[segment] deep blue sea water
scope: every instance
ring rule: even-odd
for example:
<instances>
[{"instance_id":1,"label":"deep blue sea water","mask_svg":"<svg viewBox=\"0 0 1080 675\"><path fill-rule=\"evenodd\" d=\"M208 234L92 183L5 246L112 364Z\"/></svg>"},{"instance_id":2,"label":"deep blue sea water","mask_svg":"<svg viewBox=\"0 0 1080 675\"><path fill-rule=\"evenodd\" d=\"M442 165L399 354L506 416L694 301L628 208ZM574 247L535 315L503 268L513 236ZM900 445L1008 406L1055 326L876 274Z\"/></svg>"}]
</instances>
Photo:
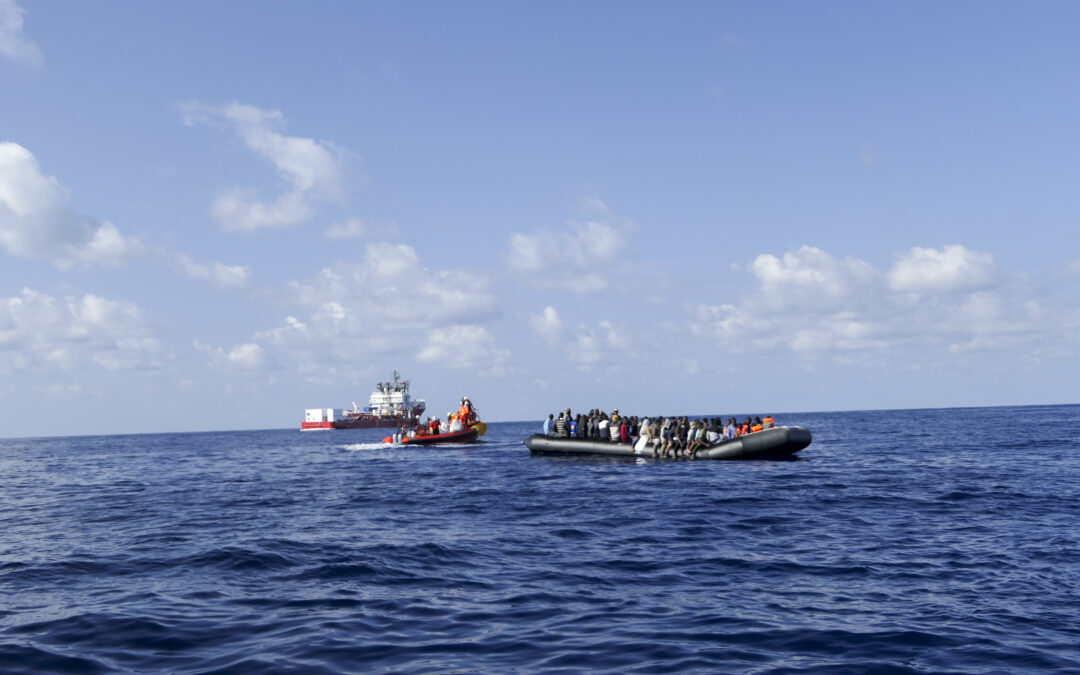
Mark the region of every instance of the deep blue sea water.
<instances>
[{"instance_id":1,"label":"deep blue sea water","mask_svg":"<svg viewBox=\"0 0 1080 675\"><path fill-rule=\"evenodd\" d=\"M795 461L649 461L531 456L521 443L541 422L493 424L480 445L429 448L382 447L380 430L312 432L285 430L0 440L0 672L69 673L605 672L610 673L1080 673L1080 406L782 414L777 422L807 426L815 440Z\"/></svg>"}]
</instances>

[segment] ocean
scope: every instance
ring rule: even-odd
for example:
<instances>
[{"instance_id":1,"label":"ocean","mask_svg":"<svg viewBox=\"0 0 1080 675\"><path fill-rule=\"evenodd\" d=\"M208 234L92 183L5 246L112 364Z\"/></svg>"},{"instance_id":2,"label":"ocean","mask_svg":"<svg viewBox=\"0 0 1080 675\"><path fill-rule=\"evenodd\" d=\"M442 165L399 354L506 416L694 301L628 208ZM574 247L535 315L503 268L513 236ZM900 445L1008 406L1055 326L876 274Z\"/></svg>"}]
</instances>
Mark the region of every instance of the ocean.
<instances>
[{"instance_id":1,"label":"ocean","mask_svg":"<svg viewBox=\"0 0 1080 675\"><path fill-rule=\"evenodd\" d=\"M445 673L1080 673L1080 406L1030 407L776 414L777 423L809 427L815 440L792 461L664 461L531 455L520 441L541 428L541 421L491 424L482 443L449 447L385 447L381 430L306 432L281 430L0 440L0 673Z\"/></svg>"}]
</instances>

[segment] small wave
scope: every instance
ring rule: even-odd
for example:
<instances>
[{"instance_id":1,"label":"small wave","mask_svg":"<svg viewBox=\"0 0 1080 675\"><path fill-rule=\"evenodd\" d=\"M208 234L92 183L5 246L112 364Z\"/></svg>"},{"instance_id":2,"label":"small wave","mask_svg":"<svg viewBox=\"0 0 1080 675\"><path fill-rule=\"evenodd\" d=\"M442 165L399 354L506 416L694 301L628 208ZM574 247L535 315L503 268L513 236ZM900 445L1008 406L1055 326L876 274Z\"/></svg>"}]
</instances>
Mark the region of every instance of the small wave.
<instances>
[{"instance_id":1,"label":"small wave","mask_svg":"<svg viewBox=\"0 0 1080 675\"><path fill-rule=\"evenodd\" d=\"M213 568L231 571L271 571L287 569L295 566L296 562L284 555L263 551L257 551L229 546L189 556L177 562L183 566L193 568Z\"/></svg>"},{"instance_id":2,"label":"small wave","mask_svg":"<svg viewBox=\"0 0 1080 675\"><path fill-rule=\"evenodd\" d=\"M3 665L4 672L13 674L24 673L73 673L88 674L110 672L109 668L99 662L83 657L74 657L47 651L31 645L0 645L0 661Z\"/></svg>"}]
</instances>

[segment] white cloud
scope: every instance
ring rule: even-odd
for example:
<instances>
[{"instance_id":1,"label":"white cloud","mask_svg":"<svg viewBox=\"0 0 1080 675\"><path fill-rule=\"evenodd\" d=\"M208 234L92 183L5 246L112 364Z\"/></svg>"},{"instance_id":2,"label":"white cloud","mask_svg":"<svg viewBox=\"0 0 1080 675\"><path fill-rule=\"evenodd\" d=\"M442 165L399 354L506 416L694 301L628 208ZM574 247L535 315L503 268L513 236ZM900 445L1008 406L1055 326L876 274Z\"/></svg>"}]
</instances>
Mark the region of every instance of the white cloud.
<instances>
[{"instance_id":1,"label":"white cloud","mask_svg":"<svg viewBox=\"0 0 1080 675\"><path fill-rule=\"evenodd\" d=\"M272 365L261 346L256 343L246 343L235 346L227 350L220 347L215 348L196 340L193 344L195 348L208 355L210 367L219 370L253 372Z\"/></svg>"},{"instance_id":2,"label":"white cloud","mask_svg":"<svg viewBox=\"0 0 1080 675\"><path fill-rule=\"evenodd\" d=\"M561 336L563 328L563 324L558 314L557 310L553 307L547 305L541 314L530 316L530 324L536 334L550 344L556 344Z\"/></svg>"},{"instance_id":3,"label":"white cloud","mask_svg":"<svg viewBox=\"0 0 1080 675\"><path fill-rule=\"evenodd\" d=\"M148 322L134 303L111 300L91 294L61 300L27 288L18 296L0 299L0 373L26 369L66 370L94 363L108 370L136 370L157 368L160 346Z\"/></svg>"},{"instance_id":4,"label":"white cloud","mask_svg":"<svg viewBox=\"0 0 1080 675\"><path fill-rule=\"evenodd\" d=\"M67 193L56 178L45 174L31 151L15 143L0 141L0 244L12 254L25 257L50 259L59 266L106 264L118 263L147 253L146 247L134 238L123 236L112 223L76 214L67 208Z\"/></svg>"},{"instance_id":5,"label":"white cloud","mask_svg":"<svg viewBox=\"0 0 1080 675\"><path fill-rule=\"evenodd\" d=\"M997 275L996 263L992 254L973 251L961 245L950 245L940 249L914 247L898 259L889 273L889 285L895 291L945 293L988 288L995 283Z\"/></svg>"},{"instance_id":6,"label":"white cloud","mask_svg":"<svg viewBox=\"0 0 1080 675\"><path fill-rule=\"evenodd\" d=\"M494 339L483 326L472 325L455 325L428 331L427 340L417 355L417 359L423 362L431 362L455 368L476 370L495 375L503 374L510 360L510 352L496 347Z\"/></svg>"},{"instance_id":7,"label":"white cloud","mask_svg":"<svg viewBox=\"0 0 1080 675\"><path fill-rule=\"evenodd\" d=\"M853 258L839 260L823 250L809 246L803 246L796 251L785 253L781 258L771 254L763 254L756 257L751 266L760 283L763 294L770 303L779 306L812 304L819 305L849 300L855 293L879 282L880 274L869 264Z\"/></svg>"},{"instance_id":8,"label":"white cloud","mask_svg":"<svg viewBox=\"0 0 1080 675\"><path fill-rule=\"evenodd\" d=\"M220 262L208 263L199 263L185 255L179 255L177 259L183 272L190 278L203 281L208 281L224 288L238 288L245 285L249 277L250 272L248 266L234 265L226 265Z\"/></svg>"},{"instance_id":9,"label":"white cloud","mask_svg":"<svg viewBox=\"0 0 1080 675\"><path fill-rule=\"evenodd\" d=\"M557 310L551 306L546 306L542 312L528 317L530 327L548 346L560 353L560 361L564 358L585 370L596 364L603 362L611 363L630 353L632 348L628 330L608 320L600 320L594 324L580 323L569 336L564 329L564 323Z\"/></svg>"},{"instance_id":10,"label":"white cloud","mask_svg":"<svg viewBox=\"0 0 1080 675\"><path fill-rule=\"evenodd\" d=\"M281 112L233 102L222 106L209 106L195 101L180 105L185 124L224 124L232 128L249 149L273 165L279 176L290 188L270 201L260 200L255 189L248 187L234 188L219 196L213 204L212 213L227 229L246 231L295 225L310 218L315 204L321 201L336 199L341 195L344 170L345 152L328 141L284 135L285 119Z\"/></svg>"},{"instance_id":11,"label":"white cloud","mask_svg":"<svg viewBox=\"0 0 1080 675\"><path fill-rule=\"evenodd\" d=\"M1080 278L1080 259L1076 259L1068 262L1056 271L1057 276L1067 278Z\"/></svg>"},{"instance_id":12,"label":"white cloud","mask_svg":"<svg viewBox=\"0 0 1080 675\"><path fill-rule=\"evenodd\" d=\"M414 249L404 244L370 243L364 247L364 256L359 263L339 263L323 269L312 280L291 283L292 296L301 311L287 317L282 324L256 333L254 340L292 356L303 368L327 372L327 368L355 367L381 355L420 354L434 358L448 342L469 335L470 329L486 343L490 334L474 332L497 314L495 299L486 278L461 270L431 270L425 267ZM489 344L484 352L494 364L502 352ZM477 359L464 359L472 364Z\"/></svg>"},{"instance_id":13,"label":"white cloud","mask_svg":"<svg viewBox=\"0 0 1080 675\"><path fill-rule=\"evenodd\" d=\"M18 63L36 66L42 64L42 54L38 46L23 35L23 15L27 12L14 0L0 0L0 55Z\"/></svg>"},{"instance_id":14,"label":"white cloud","mask_svg":"<svg viewBox=\"0 0 1080 675\"><path fill-rule=\"evenodd\" d=\"M317 307L330 318L341 321L352 320L365 326L376 320L383 330L420 328L457 323L472 323L492 316L495 309L495 299L484 278L462 270L427 270L414 249L406 244L367 243L361 263L340 263L322 270L314 280L293 286L302 305ZM332 312L329 307L330 302L336 305Z\"/></svg>"},{"instance_id":15,"label":"white cloud","mask_svg":"<svg viewBox=\"0 0 1080 675\"><path fill-rule=\"evenodd\" d=\"M580 324L576 329L573 337L565 347L570 359L586 370L591 366L604 362L612 362L629 353L631 347L627 330L605 319L597 323L595 327L591 327L586 324Z\"/></svg>"},{"instance_id":16,"label":"white cloud","mask_svg":"<svg viewBox=\"0 0 1080 675\"><path fill-rule=\"evenodd\" d=\"M565 230L556 232L541 230L531 234L515 233L511 235L507 262L512 269L538 287L565 290L580 294L591 294L605 290L609 285L608 275L618 266L620 256L627 250L632 224L618 218L599 200L594 199L583 202L586 219L569 222Z\"/></svg>"},{"instance_id":17,"label":"white cloud","mask_svg":"<svg viewBox=\"0 0 1080 675\"><path fill-rule=\"evenodd\" d=\"M324 231L324 235L327 239L338 240L352 239L364 237L369 234L369 226L361 218L351 218L341 222L332 224Z\"/></svg>"},{"instance_id":18,"label":"white cloud","mask_svg":"<svg viewBox=\"0 0 1080 675\"><path fill-rule=\"evenodd\" d=\"M374 222L364 219L354 217L330 225L324 230L323 235L326 239L336 240L363 239L374 241L384 241L396 237L398 233L397 224L391 221L379 222Z\"/></svg>"},{"instance_id":19,"label":"white cloud","mask_svg":"<svg viewBox=\"0 0 1080 675\"><path fill-rule=\"evenodd\" d=\"M997 282L997 270L992 256L957 245L938 249L913 248L896 262L888 275L859 259L839 260L822 250L806 246L780 257L769 254L758 256L751 267L758 282L758 291L739 304L700 304L691 308L691 333L718 341L730 353L793 353L811 359L829 355L849 363L858 362L861 355L877 354L888 360L918 362L1007 340L1011 342L1036 342L1050 331L1049 313L1020 290L988 287Z\"/></svg>"}]
</instances>

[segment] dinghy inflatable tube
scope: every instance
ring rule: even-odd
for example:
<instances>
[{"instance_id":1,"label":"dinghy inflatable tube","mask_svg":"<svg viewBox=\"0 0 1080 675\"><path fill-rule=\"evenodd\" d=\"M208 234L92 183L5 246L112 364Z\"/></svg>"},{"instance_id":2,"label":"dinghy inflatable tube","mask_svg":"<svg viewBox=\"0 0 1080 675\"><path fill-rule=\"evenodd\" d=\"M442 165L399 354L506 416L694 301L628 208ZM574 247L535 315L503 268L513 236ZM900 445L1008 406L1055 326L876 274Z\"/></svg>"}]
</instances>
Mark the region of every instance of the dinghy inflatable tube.
<instances>
[{"instance_id":1,"label":"dinghy inflatable tube","mask_svg":"<svg viewBox=\"0 0 1080 675\"><path fill-rule=\"evenodd\" d=\"M790 456L810 445L812 436L808 429L795 426L787 426L767 429L699 449L696 455L697 459L762 459ZM651 447L636 451L630 443L606 442L593 439L569 438L540 434L535 434L523 442L532 453L585 454L637 457L652 457L653 453Z\"/></svg>"}]
</instances>

